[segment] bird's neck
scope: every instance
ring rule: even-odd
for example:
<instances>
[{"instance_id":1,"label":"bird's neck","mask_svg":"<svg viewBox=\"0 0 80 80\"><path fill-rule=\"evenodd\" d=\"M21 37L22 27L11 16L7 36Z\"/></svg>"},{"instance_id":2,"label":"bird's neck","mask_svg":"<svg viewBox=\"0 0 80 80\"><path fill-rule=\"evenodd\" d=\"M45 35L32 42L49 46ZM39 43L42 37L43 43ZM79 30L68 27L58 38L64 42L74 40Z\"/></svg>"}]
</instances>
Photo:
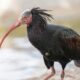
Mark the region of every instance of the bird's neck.
<instances>
[{"instance_id":1,"label":"bird's neck","mask_svg":"<svg viewBox=\"0 0 80 80\"><path fill-rule=\"evenodd\" d=\"M44 30L45 27L47 23L41 16L37 15L33 15L32 17L32 21L30 25L28 26L31 27L32 27L36 29L37 30Z\"/></svg>"},{"instance_id":2,"label":"bird's neck","mask_svg":"<svg viewBox=\"0 0 80 80\"><path fill-rule=\"evenodd\" d=\"M44 27L43 29L38 23L34 24L31 24L27 27L28 33L32 32L36 34L39 34L43 32L44 31Z\"/></svg>"},{"instance_id":3,"label":"bird's neck","mask_svg":"<svg viewBox=\"0 0 80 80\"><path fill-rule=\"evenodd\" d=\"M33 15L32 17L32 21L28 27L27 26L28 33L32 33L39 34L45 31L45 26L46 28L47 23L42 17L37 15Z\"/></svg>"}]
</instances>

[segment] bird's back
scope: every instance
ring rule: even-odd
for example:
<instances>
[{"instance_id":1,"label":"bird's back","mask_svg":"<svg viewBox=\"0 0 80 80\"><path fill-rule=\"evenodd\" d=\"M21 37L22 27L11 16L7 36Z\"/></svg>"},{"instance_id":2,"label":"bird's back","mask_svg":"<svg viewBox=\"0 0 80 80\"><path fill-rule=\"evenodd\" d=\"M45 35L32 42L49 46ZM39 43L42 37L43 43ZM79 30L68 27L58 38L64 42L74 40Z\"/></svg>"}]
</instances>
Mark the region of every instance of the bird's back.
<instances>
[{"instance_id":1,"label":"bird's back","mask_svg":"<svg viewBox=\"0 0 80 80\"><path fill-rule=\"evenodd\" d=\"M49 26L47 28L49 31L52 32L58 39L57 41L60 43L60 47L61 47L61 49L63 49L64 55L67 56L68 58L75 59L75 60L78 59L79 60L80 59L80 35L78 34L73 30L69 28L67 28L62 26L58 26L58 25L51 25L51 28L49 28ZM55 34L54 34L55 33Z\"/></svg>"}]
</instances>

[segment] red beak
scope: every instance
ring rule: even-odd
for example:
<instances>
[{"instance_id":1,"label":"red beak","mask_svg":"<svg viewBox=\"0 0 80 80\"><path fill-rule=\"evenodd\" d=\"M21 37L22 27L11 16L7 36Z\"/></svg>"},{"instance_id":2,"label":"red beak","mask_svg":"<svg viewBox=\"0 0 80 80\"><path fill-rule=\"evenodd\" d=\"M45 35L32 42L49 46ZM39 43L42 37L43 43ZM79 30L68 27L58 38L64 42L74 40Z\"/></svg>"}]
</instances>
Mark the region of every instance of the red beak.
<instances>
[{"instance_id":1,"label":"red beak","mask_svg":"<svg viewBox=\"0 0 80 80\"><path fill-rule=\"evenodd\" d=\"M7 36L15 29L21 25L21 21L19 19L17 22L10 26L10 29L5 33L0 42L0 46L1 48L2 44Z\"/></svg>"}]
</instances>

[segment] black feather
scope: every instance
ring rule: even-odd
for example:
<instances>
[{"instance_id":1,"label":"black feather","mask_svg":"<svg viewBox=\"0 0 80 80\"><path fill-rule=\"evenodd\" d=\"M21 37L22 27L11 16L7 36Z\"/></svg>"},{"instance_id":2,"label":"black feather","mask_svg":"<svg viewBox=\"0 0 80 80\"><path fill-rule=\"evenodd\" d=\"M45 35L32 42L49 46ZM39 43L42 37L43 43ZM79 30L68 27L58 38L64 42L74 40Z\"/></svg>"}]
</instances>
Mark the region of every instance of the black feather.
<instances>
[{"instance_id":1,"label":"black feather","mask_svg":"<svg viewBox=\"0 0 80 80\"><path fill-rule=\"evenodd\" d=\"M32 23L34 26L36 21L36 25L38 25L43 28L45 28L45 27L47 24L47 20L51 21L49 20L53 19L52 15L47 13L45 13L49 10L41 9L38 7L37 8L33 8L31 11L32 15L33 19L32 17L33 21Z\"/></svg>"},{"instance_id":2,"label":"black feather","mask_svg":"<svg viewBox=\"0 0 80 80\"><path fill-rule=\"evenodd\" d=\"M28 33L28 36L30 41L41 53L45 59L44 60L47 67L48 68L50 68L53 64L54 66L54 61L56 61L60 62L63 68L64 69L67 63L71 60L79 60L80 58L80 36L73 30L72 29L57 25L49 25L47 22L47 18L52 18L53 20L52 16L53 15L51 15L46 12L48 10L38 8L34 8L31 10L32 16L32 22L27 29ZM49 54L46 54L47 53Z\"/></svg>"}]
</instances>

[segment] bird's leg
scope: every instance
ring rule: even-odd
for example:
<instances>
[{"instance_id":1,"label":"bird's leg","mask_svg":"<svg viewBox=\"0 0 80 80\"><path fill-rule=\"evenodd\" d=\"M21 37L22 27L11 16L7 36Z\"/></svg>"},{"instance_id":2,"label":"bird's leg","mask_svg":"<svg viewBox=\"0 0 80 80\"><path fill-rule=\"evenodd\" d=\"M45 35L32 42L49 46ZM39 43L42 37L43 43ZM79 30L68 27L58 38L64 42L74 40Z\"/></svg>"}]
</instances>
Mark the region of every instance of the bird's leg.
<instances>
[{"instance_id":1,"label":"bird's leg","mask_svg":"<svg viewBox=\"0 0 80 80\"><path fill-rule=\"evenodd\" d=\"M64 80L64 76L65 74L64 70L62 70L61 75L61 80Z\"/></svg>"},{"instance_id":2,"label":"bird's leg","mask_svg":"<svg viewBox=\"0 0 80 80\"><path fill-rule=\"evenodd\" d=\"M66 66L67 63L71 61L70 60L66 58L62 58L64 59L60 61L60 62L62 66L61 78L61 80L64 80L65 73L64 70Z\"/></svg>"},{"instance_id":3,"label":"bird's leg","mask_svg":"<svg viewBox=\"0 0 80 80\"><path fill-rule=\"evenodd\" d=\"M55 71L54 67L50 67L51 73L44 78L44 80L48 80L55 75Z\"/></svg>"}]
</instances>

